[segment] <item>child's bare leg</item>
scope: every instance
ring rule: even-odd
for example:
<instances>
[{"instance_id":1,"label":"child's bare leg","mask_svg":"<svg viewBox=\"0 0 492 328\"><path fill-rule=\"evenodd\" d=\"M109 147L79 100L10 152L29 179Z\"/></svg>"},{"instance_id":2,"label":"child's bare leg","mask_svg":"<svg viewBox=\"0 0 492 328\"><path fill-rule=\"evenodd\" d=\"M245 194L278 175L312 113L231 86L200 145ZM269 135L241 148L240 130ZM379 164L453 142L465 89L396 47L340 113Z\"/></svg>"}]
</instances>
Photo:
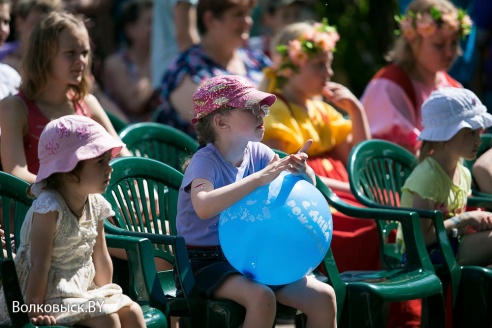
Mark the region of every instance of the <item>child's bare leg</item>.
<instances>
[{"instance_id":1,"label":"child's bare leg","mask_svg":"<svg viewBox=\"0 0 492 328\"><path fill-rule=\"evenodd\" d=\"M217 298L222 298L232 300L246 308L246 315L243 328L271 328L274 323L276 312L276 300L275 295L269 287L255 282L239 274L234 274L225 279L221 286L215 292L213 296Z\"/></svg>"},{"instance_id":2,"label":"child's bare leg","mask_svg":"<svg viewBox=\"0 0 492 328\"><path fill-rule=\"evenodd\" d=\"M154 261L156 266L156 269L158 272L163 271L173 270L173 265L167 261L163 259L158 257L154 257Z\"/></svg>"},{"instance_id":3,"label":"child's bare leg","mask_svg":"<svg viewBox=\"0 0 492 328\"><path fill-rule=\"evenodd\" d=\"M167 261L163 259L158 257L154 257L154 261L156 266L156 270L159 271L163 271L172 270L174 266ZM128 260L127 254L125 250L124 249L116 248L109 248L108 246L108 251L110 255L116 258L124 260Z\"/></svg>"},{"instance_id":4,"label":"child's bare leg","mask_svg":"<svg viewBox=\"0 0 492 328\"><path fill-rule=\"evenodd\" d=\"M275 292L278 302L302 311L307 317L307 328L328 327L332 328L337 327L336 316L336 297L333 288L329 285L320 281L313 277L309 276L288 285L287 285Z\"/></svg>"},{"instance_id":5,"label":"child's bare leg","mask_svg":"<svg viewBox=\"0 0 492 328\"><path fill-rule=\"evenodd\" d=\"M131 328L135 327L136 328L140 327L145 328L146 326L142 310L140 306L134 302L131 306L126 306L122 308L117 312L122 328L128 327Z\"/></svg>"},{"instance_id":6,"label":"child's bare leg","mask_svg":"<svg viewBox=\"0 0 492 328\"><path fill-rule=\"evenodd\" d=\"M77 325L84 326L90 328L96 328L100 327L109 328L121 328L121 326L118 315L117 313L112 313L114 314L100 316L91 318L78 322Z\"/></svg>"},{"instance_id":7,"label":"child's bare leg","mask_svg":"<svg viewBox=\"0 0 492 328\"><path fill-rule=\"evenodd\" d=\"M490 264L492 261L492 229L487 231L482 231L466 235L462 239L460 243L457 259L457 262L461 265L473 265L484 266Z\"/></svg>"}]
</instances>

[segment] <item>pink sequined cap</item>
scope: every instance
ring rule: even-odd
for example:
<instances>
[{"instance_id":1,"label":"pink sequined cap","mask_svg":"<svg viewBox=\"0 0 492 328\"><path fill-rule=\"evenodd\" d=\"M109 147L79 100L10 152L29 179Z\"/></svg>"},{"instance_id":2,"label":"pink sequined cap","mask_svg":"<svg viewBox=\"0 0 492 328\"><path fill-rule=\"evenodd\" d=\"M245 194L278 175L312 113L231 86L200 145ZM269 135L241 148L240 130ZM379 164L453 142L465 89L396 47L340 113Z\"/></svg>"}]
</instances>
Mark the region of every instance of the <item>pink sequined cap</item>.
<instances>
[{"instance_id":1,"label":"pink sequined cap","mask_svg":"<svg viewBox=\"0 0 492 328\"><path fill-rule=\"evenodd\" d=\"M272 94L263 92L258 90L244 77L233 75L224 75L215 77L209 79L198 88L193 97L194 109L195 115L192 121L193 125L200 119L220 108L226 105L235 108L246 108L257 103L270 106L276 101L276 96Z\"/></svg>"},{"instance_id":2,"label":"pink sequined cap","mask_svg":"<svg viewBox=\"0 0 492 328\"><path fill-rule=\"evenodd\" d=\"M98 123L92 119L78 115L68 115L52 121L46 125L41 134L38 147L38 155L40 163L40 167L36 179L36 183L38 183L55 173L62 172L69 172L73 170L79 161L95 158L100 156L110 150L113 157L118 153L124 145L121 141L115 138L111 135Z\"/></svg>"}]
</instances>

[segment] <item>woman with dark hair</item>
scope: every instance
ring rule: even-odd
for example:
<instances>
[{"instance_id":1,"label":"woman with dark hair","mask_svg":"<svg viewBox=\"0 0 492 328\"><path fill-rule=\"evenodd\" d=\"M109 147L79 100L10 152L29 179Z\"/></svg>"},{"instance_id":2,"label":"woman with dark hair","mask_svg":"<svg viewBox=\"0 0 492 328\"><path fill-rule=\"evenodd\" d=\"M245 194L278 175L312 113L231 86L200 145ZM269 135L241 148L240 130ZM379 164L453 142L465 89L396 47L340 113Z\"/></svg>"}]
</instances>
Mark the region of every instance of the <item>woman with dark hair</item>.
<instances>
[{"instance_id":1,"label":"woman with dark hair","mask_svg":"<svg viewBox=\"0 0 492 328\"><path fill-rule=\"evenodd\" d=\"M104 90L109 97L113 99L122 110L129 122L137 122L150 120L151 111L158 105L158 94L154 90L151 81L151 72L150 55L153 0L129 0L123 7L118 20L118 30L123 34L124 44L121 49L110 56L105 61L103 78Z\"/></svg>"},{"instance_id":2,"label":"woman with dark hair","mask_svg":"<svg viewBox=\"0 0 492 328\"><path fill-rule=\"evenodd\" d=\"M250 51L242 48L249 37L249 31L252 25L251 10L255 4L255 0L199 0L197 7L197 25L201 38L201 43L191 47L177 56L172 62L162 78L161 89L162 109L157 115L158 122L173 126L195 137L194 129L191 123L193 116L193 109L192 96L204 80L219 75L240 75L249 79L254 85L258 85L263 77L262 69L270 64L269 59L261 52Z\"/></svg>"}]
</instances>

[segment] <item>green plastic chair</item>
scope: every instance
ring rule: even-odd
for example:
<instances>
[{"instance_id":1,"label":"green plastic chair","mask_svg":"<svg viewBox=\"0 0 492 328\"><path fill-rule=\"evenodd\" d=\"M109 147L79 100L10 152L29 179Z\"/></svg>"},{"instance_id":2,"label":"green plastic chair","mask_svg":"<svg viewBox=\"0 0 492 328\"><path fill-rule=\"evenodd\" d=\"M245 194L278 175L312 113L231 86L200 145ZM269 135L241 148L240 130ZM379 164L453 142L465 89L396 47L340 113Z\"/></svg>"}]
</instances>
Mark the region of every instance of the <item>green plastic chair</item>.
<instances>
[{"instance_id":1,"label":"green plastic chair","mask_svg":"<svg viewBox=\"0 0 492 328\"><path fill-rule=\"evenodd\" d=\"M166 303L167 301L163 295L145 285L145 270L140 259L144 258L148 256L152 257L152 245L148 239L135 237L121 236L105 234L107 247L114 248L124 249L127 253L129 273L129 281L124 281L128 286L128 296L133 300L139 304L142 310L147 328L164 328L171 327L169 311L169 307ZM159 309L150 305L152 298L159 298L162 305ZM113 277L122 269L113 264Z\"/></svg>"},{"instance_id":2,"label":"green plastic chair","mask_svg":"<svg viewBox=\"0 0 492 328\"><path fill-rule=\"evenodd\" d=\"M160 290L165 294L169 305L171 316L188 318L191 327L237 327L243 322L245 314L244 308L238 304L229 300L209 299L202 298L194 287L194 280L189 263L185 242L183 238L178 236L176 231L177 197L184 174L163 163L152 159L139 157L116 158L111 164L113 171L110 183L104 195L111 204L116 213L113 223L109 220L105 220L105 232L112 234L147 238L154 244L153 251L153 256L160 257L171 263L176 268L184 296L176 295L176 288L172 270L156 272L155 264L147 264L148 279L147 285ZM303 314L298 314L296 310L285 306L278 306L277 317L295 317L299 327L303 327L305 318ZM150 305L160 308L159 300L154 300ZM148 201L143 202L134 200L143 199L141 195L148 196Z\"/></svg>"},{"instance_id":3,"label":"green plastic chair","mask_svg":"<svg viewBox=\"0 0 492 328\"><path fill-rule=\"evenodd\" d=\"M19 245L20 230L26 214L32 203L33 199L27 196L28 183L10 174L0 171L0 191L1 209L3 220L2 228L4 229L6 245L10 245L12 240L11 234L13 234L15 241L15 245ZM31 324L27 313L19 311L14 312L13 306L14 302L18 302L19 306L25 304L22 295L13 259L12 249L6 246L7 254L6 258L0 250L0 271L3 289L11 321L11 325L0 325L0 327L20 327L24 328L37 327ZM141 305L147 327L152 328L168 328L168 321L164 313L156 309L149 306L144 294L132 288L138 298L132 298ZM132 253L138 254L137 245L142 242L137 238L127 238L123 244L118 237L112 237L110 236L106 238L109 247L123 248ZM143 272L140 266L131 264L130 266L133 276L138 277L142 276ZM50 327L68 327L59 325ZM133 259L133 255L128 257Z\"/></svg>"},{"instance_id":4,"label":"green plastic chair","mask_svg":"<svg viewBox=\"0 0 492 328\"><path fill-rule=\"evenodd\" d=\"M434 270L423 244L423 238L420 227L417 223L418 215L413 212L383 209L363 208L352 206L344 202L323 183L320 178L316 176L316 188L320 191L331 206L340 212L352 217L371 219L378 221L397 221L402 224L404 237L407 238L408 263L405 267L374 271L348 271L340 274L340 279L346 284L345 297L345 303L341 309L341 326L358 327L385 327L387 318L384 313L385 303L389 302L410 300L423 298L423 327L445 327L445 313L444 296L441 282L435 274ZM275 151L281 157L287 156L283 152ZM332 267L331 274L336 275ZM323 265L327 264L323 260Z\"/></svg>"},{"instance_id":5,"label":"green plastic chair","mask_svg":"<svg viewBox=\"0 0 492 328\"><path fill-rule=\"evenodd\" d=\"M33 201L27 195L28 183L14 176L0 170L0 191L1 209L3 222L2 227L5 233L5 239L7 255L6 258L3 251L0 251L0 270L3 290L11 322L11 325L5 325L0 327L36 327L30 321L27 313L19 311L14 312L13 304L19 304L21 307L24 303L16 272L15 265L13 261L13 255L11 247L7 247L12 243L12 233L15 240L15 244L18 245L21 225L30 206Z\"/></svg>"},{"instance_id":6,"label":"green plastic chair","mask_svg":"<svg viewBox=\"0 0 492 328\"><path fill-rule=\"evenodd\" d=\"M401 187L418 162L414 155L398 145L384 140L368 140L357 145L353 148L349 157L348 167L350 186L353 194L360 203L368 207L389 209L400 208ZM451 283L452 300L454 317L453 322L456 327L468 326L473 327L491 327L492 321L492 270L476 266L459 266L456 261L445 230L441 211L431 211L410 208L406 210L418 213L421 218L431 219L436 228L436 237L444 259L444 264L435 267L437 274L446 285ZM384 226L380 226L380 240L387 251L386 240L382 231ZM383 258L387 258L392 255L387 252Z\"/></svg>"},{"instance_id":7,"label":"green plastic chair","mask_svg":"<svg viewBox=\"0 0 492 328\"><path fill-rule=\"evenodd\" d=\"M186 159L190 158L192 154L196 152L198 148L198 142L178 129L163 124L151 122L144 122L130 125L118 134L127 147L135 156L146 157L160 161L182 172L182 166Z\"/></svg>"}]
</instances>

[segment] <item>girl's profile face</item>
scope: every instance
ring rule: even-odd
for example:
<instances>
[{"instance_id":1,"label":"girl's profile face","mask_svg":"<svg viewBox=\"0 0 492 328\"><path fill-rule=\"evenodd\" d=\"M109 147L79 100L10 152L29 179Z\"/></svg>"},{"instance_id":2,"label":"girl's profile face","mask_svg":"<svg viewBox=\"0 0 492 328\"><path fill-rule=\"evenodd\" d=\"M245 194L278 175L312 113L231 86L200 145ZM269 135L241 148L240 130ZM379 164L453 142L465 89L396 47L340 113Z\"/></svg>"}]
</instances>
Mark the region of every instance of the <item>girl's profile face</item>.
<instances>
[{"instance_id":1,"label":"girl's profile face","mask_svg":"<svg viewBox=\"0 0 492 328\"><path fill-rule=\"evenodd\" d=\"M467 160L471 160L475 158L479 147L481 143L480 135L482 131L482 129L473 130L469 128L462 129L446 143L446 148L452 151L456 152L457 155Z\"/></svg>"},{"instance_id":2,"label":"girl's profile face","mask_svg":"<svg viewBox=\"0 0 492 328\"><path fill-rule=\"evenodd\" d=\"M265 131L263 121L265 114L262 110L259 115L253 114L252 110L248 109L233 109L225 118L227 120L230 127L233 132L234 138L237 138L243 141L252 141L257 142L262 140Z\"/></svg>"},{"instance_id":3,"label":"girl's profile face","mask_svg":"<svg viewBox=\"0 0 492 328\"><path fill-rule=\"evenodd\" d=\"M107 152L100 156L96 158L83 161L81 170L80 170L78 175L79 177L78 187L81 193L87 194L94 193L103 193L106 189L109 183L111 173L112 169L109 163L111 159L111 151L107 151Z\"/></svg>"},{"instance_id":4,"label":"girl's profile face","mask_svg":"<svg viewBox=\"0 0 492 328\"><path fill-rule=\"evenodd\" d=\"M88 33L86 29L81 29L65 28L60 34L58 46L58 51L51 63L51 72L53 78L63 84L78 85L82 80L83 74L89 63L90 46Z\"/></svg>"},{"instance_id":5,"label":"girl's profile face","mask_svg":"<svg viewBox=\"0 0 492 328\"><path fill-rule=\"evenodd\" d=\"M449 35L442 33L442 31L437 31L434 35L424 38L416 39L411 45L412 48L416 57L416 63L422 68L432 73L436 73L443 70L448 70L452 65L459 52L459 38L457 34Z\"/></svg>"},{"instance_id":6,"label":"girl's profile face","mask_svg":"<svg viewBox=\"0 0 492 328\"><path fill-rule=\"evenodd\" d=\"M326 82L330 80L333 75L332 65L333 55L330 51L325 53L321 53L308 59L304 64L299 67L299 72L291 77L289 81L295 84L296 88L302 90L305 95L312 96L316 96L321 94Z\"/></svg>"}]
</instances>

